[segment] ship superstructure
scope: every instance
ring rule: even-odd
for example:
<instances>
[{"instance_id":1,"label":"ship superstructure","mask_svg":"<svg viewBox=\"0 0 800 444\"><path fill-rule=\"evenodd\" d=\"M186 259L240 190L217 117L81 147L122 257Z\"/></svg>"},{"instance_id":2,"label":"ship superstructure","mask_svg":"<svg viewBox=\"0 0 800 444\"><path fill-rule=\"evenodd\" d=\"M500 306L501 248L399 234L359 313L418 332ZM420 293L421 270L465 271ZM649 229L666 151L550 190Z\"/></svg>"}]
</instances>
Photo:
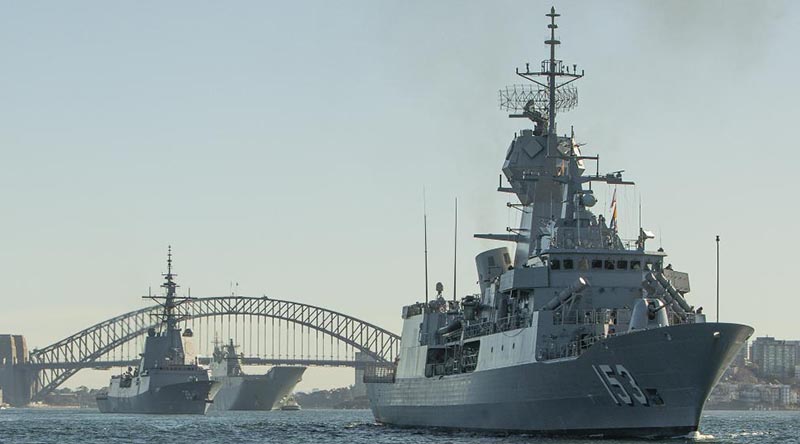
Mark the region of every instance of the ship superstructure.
<instances>
[{"instance_id":1,"label":"ship superstructure","mask_svg":"<svg viewBox=\"0 0 800 444\"><path fill-rule=\"evenodd\" d=\"M181 332L175 310L181 300L177 297L176 292L178 286L174 279L176 275L172 273L172 258L171 246L168 253L167 273L163 275L166 281L160 286L165 290L165 296L147 296L159 302L163 309L160 315L159 328L149 328L140 362L136 369L128 368L127 372L117 376L113 376L107 391L97 397L98 408L104 413L188 414L205 414L221 383L210 380L207 370L199 366L194 362L187 362L183 342L191 339L193 333L189 328Z\"/></svg>"},{"instance_id":2,"label":"ship superstructure","mask_svg":"<svg viewBox=\"0 0 800 444\"><path fill-rule=\"evenodd\" d=\"M645 248L653 235L640 227L637 240L626 242L619 237L615 215L608 221L590 210L597 202L591 184L630 185L619 172L590 174L586 165L600 158L583 154L573 134L557 136L556 113L577 105L577 92L572 84L585 73L556 58L558 15L553 8L549 14L549 56L536 71L527 66L515 73L531 83L501 89L501 106L513 112L510 117L530 120L534 128L524 129L511 141L502 169L508 185L501 184L498 191L515 195L519 203L508 204L521 212L520 226L501 234L476 234L475 237L515 243L514 257L506 246L489 250L476 256L480 293L446 301L439 283L437 299L404 307L400 357L392 368L374 367L364 375L375 420L386 424L565 434L617 436L674 436L696 431L707 395L753 330L741 324L705 323L705 316L688 303L685 296L690 291L688 274L664 264L666 253Z\"/></svg>"},{"instance_id":3,"label":"ship superstructure","mask_svg":"<svg viewBox=\"0 0 800 444\"><path fill-rule=\"evenodd\" d=\"M301 380L306 367L302 366L274 366L266 374L258 375L247 375L242 368L242 360L236 351L232 338L227 344L215 343L211 364L212 380L220 382L220 389L215 398L211 411L238 410L271 410L279 408L282 400L291 394L295 387Z\"/></svg>"}]
</instances>

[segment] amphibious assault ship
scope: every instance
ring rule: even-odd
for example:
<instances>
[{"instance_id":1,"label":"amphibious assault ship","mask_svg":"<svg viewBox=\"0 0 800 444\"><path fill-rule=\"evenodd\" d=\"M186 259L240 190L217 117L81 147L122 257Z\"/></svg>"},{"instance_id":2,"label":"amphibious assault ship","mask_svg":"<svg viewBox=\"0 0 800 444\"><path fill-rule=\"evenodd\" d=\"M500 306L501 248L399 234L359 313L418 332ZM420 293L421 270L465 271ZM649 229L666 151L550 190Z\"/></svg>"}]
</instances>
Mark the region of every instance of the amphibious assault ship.
<instances>
[{"instance_id":1,"label":"amphibious assault ship","mask_svg":"<svg viewBox=\"0 0 800 444\"><path fill-rule=\"evenodd\" d=\"M623 179L621 171L608 174L590 173L586 165L600 158L583 154L573 135L557 136L556 113L577 105L577 94L572 83L585 73L556 58L556 11L549 12L549 55L538 70L527 65L515 73L532 83L508 87L500 91L501 107L513 112L509 117L529 119L534 125L514 136L501 169L509 184L500 184L498 191L515 195L519 202L508 206L520 212L521 226L500 234L475 234L479 238L515 243L514 255L505 247L491 249L476 256L480 294L445 301L441 284L437 284L438 298L404 307L399 359L390 367L369 367L364 377L374 418L384 424L537 433L558 435L670 437L697 431L703 406L714 385L753 331L749 326L726 323L705 323L705 316L684 298L690 290L688 274L665 264L666 253L645 248L652 234L640 227L637 240L625 241L618 234L615 206L609 221L590 210L598 202L590 185L600 182L613 188L633 184Z\"/></svg>"},{"instance_id":2,"label":"amphibious assault ship","mask_svg":"<svg viewBox=\"0 0 800 444\"><path fill-rule=\"evenodd\" d=\"M149 329L139 366L135 370L130 368L124 374L112 377L107 391L96 397L99 410L103 413L185 414L205 414L221 383L210 380L207 370L191 362L187 363L184 348L184 340L190 340L193 332L188 328L181 335L181 329L177 326L176 307L180 302L176 295L177 284L173 280L176 275L172 273L171 247L168 253L167 270L163 287L166 291L166 295L162 297L149 296L160 303L163 308L161 315L160 332L153 328Z\"/></svg>"},{"instance_id":3,"label":"amphibious assault ship","mask_svg":"<svg viewBox=\"0 0 800 444\"><path fill-rule=\"evenodd\" d=\"M271 410L280 407L281 401L290 395L296 385L300 382L306 367L300 366L277 366L270 369L265 375L249 375L244 373L240 357L236 351L232 338L226 346L215 344L211 365L212 380L220 382L220 389L215 398L210 411L238 410Z\"/></svg>"}]
</instances>

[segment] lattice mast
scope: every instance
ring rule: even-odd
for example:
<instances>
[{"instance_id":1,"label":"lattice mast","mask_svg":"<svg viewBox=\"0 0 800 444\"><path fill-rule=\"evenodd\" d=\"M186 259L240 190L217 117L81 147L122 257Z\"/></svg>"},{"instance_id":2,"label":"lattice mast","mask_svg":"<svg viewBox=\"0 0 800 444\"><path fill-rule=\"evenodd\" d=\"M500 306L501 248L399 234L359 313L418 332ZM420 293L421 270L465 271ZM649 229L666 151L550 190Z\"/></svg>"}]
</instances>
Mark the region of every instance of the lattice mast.
<instances>
[{"instance_id":1,"label":"lattice mast","mask_svg":"<svg viewBox=\"0 0 800 444\"><path fill-rule=\"evenodd\" d=\"M160 286L166 290L166 293L164 307L164 320L169 331L175 330L177 321L175 317L174 310L175 306L176 290L178 286L173 280L175 276L172 272L172 263L171 246L168 246L168 261L167 259L168 270L166 274L164 274L165 282Z\"/></svg>"},{"instance_id":2,"label":"lattice mast","mask_svg":"<svg viewBox=\"0 0 800 444\"><path fill-rule=\"evenodd\" d=\"M537 85L538 88L527 85L515 85L507 87L500 91L500 107L509 111L521 111L521 114L509 114L513 118L529 118L537 124L537 132L543 132L543 126L547 128L548 144L548 155L552 155L557 144L557 131L556 118L558 110L566 111L577 106L578 100L577 89L569 84L584 76L584 70L578 73L577 65L573 64L572 69L561 60L556 59L556 46L561 43L556 37L555 32L558 27L554 19L560 16L553 7L547 15L550 19L548 26L550 30L550 38L544 41L550 50L550 58L542 61L540 71L530 71L530 64L526 63L524 73L517 67L516 74ZM538 80L545 76L545 81Z\"/></svg>"},{"instance_id":3,"label":"lattice mast","mask_svg":"<svg viewBox=\"0 0 800 444\"><path fill-rule=\"evenodd\" d=\"M168 248L167 273L162 275L166 281L160 287L165 289L165 296L157 296L149 295L144 298L152 299L164 309L159 315L160 319L162 325L166 325L166 331L169 332L178 329L178 318L175 312L177 306L190 298L177 298L177 288L180 286L173 280L177 275L172 272L172 261L171 244Z\"/></svg>"}]
</instances>

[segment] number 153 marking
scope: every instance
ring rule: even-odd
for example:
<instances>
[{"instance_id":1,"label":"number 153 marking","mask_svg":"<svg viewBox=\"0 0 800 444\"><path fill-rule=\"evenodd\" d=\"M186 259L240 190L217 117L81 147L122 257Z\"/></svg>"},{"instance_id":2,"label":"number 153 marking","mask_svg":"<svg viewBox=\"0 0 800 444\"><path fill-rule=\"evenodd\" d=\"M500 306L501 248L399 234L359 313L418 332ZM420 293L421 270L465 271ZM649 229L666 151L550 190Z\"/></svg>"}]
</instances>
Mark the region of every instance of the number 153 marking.
<instances>
[{"instance_id":1,"label":"number 153 marking","mask_svg":"<svg viewBox=\"0 0 800 444\"><path fill-rule=\"evenodd\" d=\"M598 365L593 365L593 369L601 381L611 397L617 405L626 404L630 406L634 406L634 400L643 406L649 406L648 398L640 388L636 382L632 374L622 365L618 364L613 367L611 365L602 364ZM628 385L627 389L623 383L623 380Z\"/></svg>"}]
</instances>

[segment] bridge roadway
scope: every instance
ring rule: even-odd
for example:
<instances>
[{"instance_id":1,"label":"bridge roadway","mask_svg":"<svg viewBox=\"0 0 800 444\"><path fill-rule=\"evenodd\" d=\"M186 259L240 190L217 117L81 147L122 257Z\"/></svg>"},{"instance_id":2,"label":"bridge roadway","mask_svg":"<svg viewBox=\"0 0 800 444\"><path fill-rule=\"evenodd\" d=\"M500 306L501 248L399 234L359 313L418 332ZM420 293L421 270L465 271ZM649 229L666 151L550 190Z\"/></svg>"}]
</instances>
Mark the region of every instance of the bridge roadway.
<instances>
[{"instance_id":1,"label":"bridge roadway","mask_svg":"<svg viewBox=\"0 0 800 444\"><path fill-rule=\"evenodd\" d=\"M187 299L175 308L182 328L193 330L193 339L200 344L200 355L211 355L210 343L220 344L219 335L235 342L247 357L244 365L286 365L331 366L360 368L366 365L392 366L399 352L399 336L375 325L336 311L301 303L264 297L226 296ZM28 352L25 338L20 335L0 335L0 384L5 402L15 406L24 406L33 401L40 401L81 369L124 367L136 365L142 346L141 341L150 329L159 327L161 306L154 305L117 316L84 329L46 347Z\"/></svg>"},{"instance_id":2,"label":"bridge roadway","mask_svg":"<svg viewBox=\"0 0 800 444\"><path fill-rule=\"evenodd\" d=\"M384 362L376 362L360 360L305 359L286 359L251 357L243 357L241 360L243 365L248 366L260 366L264 365L273 366L310 366L364 368L368 366L375 367L392 366L392 363ZM105 370L113 368L121 368L137 366L139 361L135 359L128 360L101 360L89 362L65 362L43 363L27 363L26 367L33 370L54 369L84 369ZM207 365L211 363L211 358L205 357L201 357L197 359L201 365Z\"/></svg>"}]
</instances>

